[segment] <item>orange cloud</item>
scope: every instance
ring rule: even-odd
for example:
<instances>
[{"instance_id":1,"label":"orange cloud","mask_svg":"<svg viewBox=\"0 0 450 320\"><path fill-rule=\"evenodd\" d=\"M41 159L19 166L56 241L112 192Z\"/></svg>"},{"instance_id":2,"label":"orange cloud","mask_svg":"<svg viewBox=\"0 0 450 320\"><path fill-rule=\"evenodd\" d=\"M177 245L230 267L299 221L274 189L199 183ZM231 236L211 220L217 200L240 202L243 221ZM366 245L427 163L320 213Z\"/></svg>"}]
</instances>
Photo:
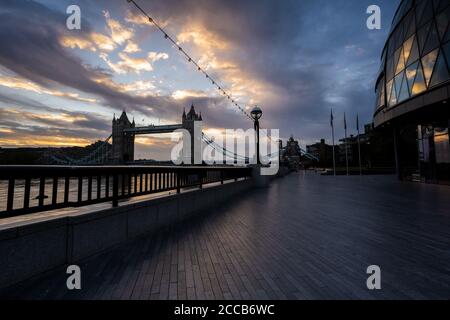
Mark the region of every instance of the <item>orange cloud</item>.
<instances>
[{"instance_id":1,"label":"orange cloud","mask_svg":"<svg viewBox=\"0 0 450 320\"><path fill-rule=\"evenodd\" d=\"M70 137L62 136L45 136L27 135L23 135L19 137L9 138L0 137L0 145L3 146L17 147L20 146L34 147L43 146L59 146L63 147L74 146L78 146L82 147L90 144L92 142L90 140L86 139Z\"/></svg>"},{"instance_id":2,"label":"orange cloud","mask_svg":"<svg viewBox=\"0 0 450 320\"><path fill-rule=\"evenodd\" d=\"M114 42L121 45L125 43L126 41L131 39L134 35L134 33L133 29L124 26L118 21L111 18L109 12L105 11L104 15L106 19L107 26L108 26L111 34L111 38L112 38Z\"/></svg>"},{"instance_id":3,"label":"orange cloud","mask_svg":"<svg viewBox=\"0 0 450 320\"><path fill-rule=\"evenodd\" d=\"M205 97L209 96L203 91L193 90L177 90L172 93L172 98L176 99L177 100L181 100L190 97L194 97L198 98L201 97Z\"/></svg>"},{"instance_id":4,"label":"orange cloud","mask_svg":"<svg viewBox=\"0 0 450 320\"><path fill-rule=\"evenodd\" d=\"M217 80L222 86L227 86L226 90L231 93L233 99L250 108L249 105L259 104L263 101L273 98L280 93L268 83L255 78L243 71L238 60L233 58L232 54L236 49L232 43L218 34L211 31L200 23L195 23L189 22L183 27L181 32L178 34L177 39L180 44L191 45L193 53L199 55L198 63L206 70L218 74Z\"/></svg>"},{"instance_id":5,"label":"orange cloud","mask_svg":"<svg viewBox=\"0 0 450 320\"><path fill-rule=\"evenodd\" d=\"M124 52L129 53L133 53L140 52L141 50L138 45L134 42L130 40L127 43L127 45L124 50Z\"/></svg>"},{"instance_id":6,"label":"orange cloud","mask_svg":"<svg viewBox=\"0 0 450 320\"><path fill-rule=\"evenodd\" d=\"M107 54L103 53L99 56L104 60L113 71L119 74L124 74L130 72L134 72L138 74L143 71L153 71L153 66L150 62L155 62L162 59L168 59L168 54L162 53L150 52L146 58L135 58L131 57L124 52L120 52L118 55L121 60L116 63L112 62L109 58Z\"/></svg>"},{"instance_id":7,"label":"orange cloud","mask_svg":"<svg viewBox=\"0 0 450 320\"><path fill-rule=\"evenodd\" d=\"M58 97L64 97L83 102L94 103L98 101L96 99L80 97L79 93L64 92L56 90L52 90L44 88L34 82L17 77L5 76L0 75L0 85L6 87L16 89L20 89L34 92L40 94L46 94Z\"/></svg>"},{"instance_id":8,"label":"orange cloud","mask_svg":"<svg viewBox=\"0 0 450 320\"><path fill-rule=\"evenodd\" d=\"M107 51L111 51L115 49L116 45L114 41L109 37L103 34L94 32L88 35L87 37L83 37L71 35L67 35L63 36L59 39L60 43L63 47L75 49L76 48L83 50L89 50L95 52L98 50Z\"/></svg>"}]
</instances>

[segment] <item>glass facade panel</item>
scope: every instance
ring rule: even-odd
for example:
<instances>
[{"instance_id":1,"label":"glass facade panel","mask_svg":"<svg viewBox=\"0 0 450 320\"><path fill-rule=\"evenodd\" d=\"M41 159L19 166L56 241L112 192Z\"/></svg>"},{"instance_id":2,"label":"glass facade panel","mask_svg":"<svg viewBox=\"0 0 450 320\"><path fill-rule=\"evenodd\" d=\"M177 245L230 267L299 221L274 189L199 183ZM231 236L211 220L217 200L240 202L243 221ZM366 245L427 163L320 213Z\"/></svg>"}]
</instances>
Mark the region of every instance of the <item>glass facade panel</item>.
<instances>
[{"instance_id":1,"label":"glass facade panel","mask_svg":"<svg viewBox=\"0 0 450 320\"><path fill-rule=\"evenodd\" d=\"M423 51L423 54L427 54L428 53L439 46L439 38L437 30L435 26L434 22L433 22L430 27L429 34L427 39L426 44Z\"/></svg>"},{"instance_id":2,"label":"glass facade panel","mask_svg":"<svg viewBox=\"0 0 450 320\"><path fill-rule=\"evenodd\" d=\"M391 80L391 92L389 101L389 105L390 107L395 105L396 103L397 105L397 94L396 92L394 80Z\"/></svg>"},{"instance_id":3,"label":"glass facade panel","mask_svg":"<svg viewBox=\"0 0 450 320\"><path fill-rule=\"evenodd\" d=\"M443 48L447 61L449 64L448 66L450 67L450 42L449 42L445 44Z\"/></svg>"},{"instance_id":4,"label":"glass facade panel","mask_svg":"<svg viewBox=\"0 0 450 320\"><path fill-rule=\"evenodd\" d=\"M419 65L419 63L417 62L408 67L406 70L406 79L408 84L409 92L410 96L413 95L412 90L415 78L416 78L417 72L417 68Z\"/></svg>"},{"instance_id":5,"label":"glass facade panel","mask_svg":"<svg viewBox=\"0 0 450 320\"><path fill-rule=\"evenodd\" d=\"M411 37L414 33L416 28L415 27L415 20L414 13L412 10L408 15L405 21L404 35L404 39L407 39Z\"/></svg>"},{"instance_id":6,"label":"glass facade panel","mask_svg":"<svg viewBox=\"0 0 450 320\"><path fill-rule=\"evenodd\" d=\"M402 47L398 49L395 54L396 67L395 74L397 74L402 71L405 67L404 56L403 49Z\"/></svg>"},{"instance_id":7,"label":"glass facade panel","mask_svg":"<svg viewBox=\"0 0 450 320\"><path fill-rule=\"evenodd\" d=\"M424 74L427 86L429 85L434 66L436 61L439 50L437 49L422 58L422 62Z\"/></svg>"},{"instance_id":8,"label":"glass facade panel","mask_svg":"<svg viewBox=\"0 0 450 320\"><path fill-rule=\"evenodd\" d=\"M449 24L450 14L450 7L448 7L448 9L444 12L438 15L437 18L437 24L438 32L440 36L440 39L443 39L446 31Z\"/></svg>"},{"instance_id":9,"label":"glass facade panel","mask_svg":"<svg viewBox=\"0 0 450 320\"><path fill-rule=\"evenodd\" d=\"M407 82L405 78L405 74L403 71L402 73L398 75L401 76L402 81L401 83L401 87L400 87L397 100L400 102L405 100L409 98L409 92Z\"/></svg>"},{"instance_id":10,"label":"glass facade panel","mask_svg":"<svg viewBox=\"0 0 450 320\"><path fill-rule=\"evenodd\" d=\"M417 40L414 36L414 39L410 54L408 59L407 64L408 65L418 60L419 58L419 54L417 42Z\"/></svg>"},{"instance_id":11,"label":"glass facade panel","mask_svg":"<svg viewBox=\"0 0 450 320\"><path fill-rule=\"evenodd\" d=\"M425 46L428 36L429 30L431 26L431 23L430 23L425 26L421 28L418 32L418 39L420 52L423 54L423 50Z\"/></svg>"},{"instance_id":12,"label":"glass facade panel","mask_svg":"<svg viewBox=\"0 0 450 320\"><path fill-rule=\"evenodd\" d=\"M411 53L412 46L414 42L414 35L407 40L405 42L403 46L403 51L405 64L408 61Z\"/></svg>"},{"instance_id":13,"label":"glass facade panel","mask_svg":"<svg viewBox=\"0 0 450 320\"><path fill-rule=\"evenodd\" d=\"M393 58L389 58L391 59L388 59L387 64L386 77L389 81L390 80L392 79L394 75L393 64Z\"/></svg>"},{"instance_id":14,"label":"glass facade panel","mask_svg":"<svg viewBox=\"0 0 450 320\"><path fill-rule=\"evenodd\" d=\"M430 85L430 87L434 86L443 82L449 79L449 73L447 68L447 64L445 60L443 52L441 52L436 63L431 80Z\"/></svg>"},{"instance_id":15,"label":"glass facade panel","mask_svg":"<svg viewBox=\"0 0 450 320\"><path fill-rule=\"evenodd\" d=\"M422 67L420 63L418 63L418 67L416 76L413 87L412 88L412 95L416 95L421 93L425 91L426 90L426 86L423 74Z\"/></svg>"},{"instance_id":16,"label":"glass facade panel","mask_svg":"<svg viewBox=\"0 0 450 320\"><path fill-rule=\"evenodd\" d=\"M441 0L439 6L435 6L436 12L440 12L444 10L445 9L450 6L450 1L446 0Z\"/></svg>"},{"instance_id":17,"label":"glass facade panel","mask_svg":"<svg viewBox=\"0 0 450 320\"><path fill-rule=\"evenodd\" d=\"M399 100L401 89L402 84L404 76L404 74L403 72L399 74L394 78L394 85L396 96L396 103L400 102Z\"/></svg>"},{"instance_id":18,"label":"glass facade panel","mask_svg":"<svg viewBox=\"0 0 450 320\"><path fill-rule=\"evenodd\" d=\"M421 17L420 22L420 24L423 24L427 22L432 18L433 14L433 10L432 5L431 6L428 2L430 1L424 1L423 3L425 4L424 7Z\"/></svg>"}]
</instances>

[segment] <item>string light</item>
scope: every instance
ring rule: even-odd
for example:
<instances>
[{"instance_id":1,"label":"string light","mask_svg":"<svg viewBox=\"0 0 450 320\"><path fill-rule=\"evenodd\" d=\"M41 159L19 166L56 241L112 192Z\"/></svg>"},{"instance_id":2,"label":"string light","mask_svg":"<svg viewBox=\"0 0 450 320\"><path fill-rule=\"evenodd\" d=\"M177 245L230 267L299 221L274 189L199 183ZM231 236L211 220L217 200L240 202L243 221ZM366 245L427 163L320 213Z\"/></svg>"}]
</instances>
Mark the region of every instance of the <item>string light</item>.
<instances>
[{"instance_id":1,"label":"string light","mask_svg":"<svg viewBox=\"0 0 450 320\"><path fill-rule=\"evenodd\" d=\"M226 92L207 72L196 63L194 59L188 55L178 43L170 36L168 34L155 20L151 17L133 0L127 0L128 3L132 3L148 20L151 23L163 34L165 39L169 40L187 59L190 63L194 64L197 68L197 70L205 74L206 78L211 80L213 85L226 96L227 96L229 100L231 95ZM252 117L245 110L245 108L243 108L234 100L231 102L247 117L252 121L253 121Z\"/></svg>"}]
</instances>

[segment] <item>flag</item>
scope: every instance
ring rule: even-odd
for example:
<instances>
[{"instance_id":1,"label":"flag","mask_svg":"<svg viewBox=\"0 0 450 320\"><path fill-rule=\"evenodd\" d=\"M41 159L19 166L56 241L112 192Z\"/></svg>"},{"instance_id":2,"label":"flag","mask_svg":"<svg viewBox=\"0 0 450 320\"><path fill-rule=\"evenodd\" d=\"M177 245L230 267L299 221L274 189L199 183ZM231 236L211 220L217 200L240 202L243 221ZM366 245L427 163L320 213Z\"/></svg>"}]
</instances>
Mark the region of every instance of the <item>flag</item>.
<instances>
[{"instance_id":1,"label":"flag","mask_svg":"<svg viewBox=\"0 0 450 320\"><path fill-rule=\"evenodd\" d=\"M359 116L357 113L356 120L356 126L358 133L359 131Z\"/></svg>"},{"instance_id":2,"label":"flag","mask_svg":"<svg viewBox=\"0 0 450 320\"><path fill-rule=\"evenodd\" d=\"M344 128L346 131L347 127L346 118L345 111L344 113Z\"/></svg>"},{"instance_id":3,"label":"flag","mask_svg":"<svg viewBox=\"0 0 450 320\"><path fill-rule=\"evenodd\" d=\"M333 113L331 108L330 122L330 126L333 127Z\"/></svg>"}]
</instances>

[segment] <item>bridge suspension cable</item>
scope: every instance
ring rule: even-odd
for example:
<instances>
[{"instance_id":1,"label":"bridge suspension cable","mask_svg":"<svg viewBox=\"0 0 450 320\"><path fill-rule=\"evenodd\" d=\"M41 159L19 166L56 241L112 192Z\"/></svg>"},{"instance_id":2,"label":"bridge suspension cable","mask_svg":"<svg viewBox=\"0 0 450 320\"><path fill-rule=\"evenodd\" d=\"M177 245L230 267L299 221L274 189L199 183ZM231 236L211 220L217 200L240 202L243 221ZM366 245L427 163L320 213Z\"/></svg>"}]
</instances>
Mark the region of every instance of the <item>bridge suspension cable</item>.
<instances>
[{"instance_id":1,"label":"bridge suspension cable","mask_svg":"<svg viewBox=\"0 0 450 320\"><path fill-rule=\"evenodd\" d=\"M103 141L100 141L99 145L87 155L79 159L75 159L67 155L62 155L63 159L55 155L51 155L50 157L53 162L57 164L64 165L83 165L102 164L107 161L111 154L111 149L107 147L109 147L109 142L113 136L111 135Z\"/></svg>"},{"instance_id":2,"label":"bridge suspension cable","mask_svg":"<svg viewBox=\"0 0 450 320\"><path fill-rule=\"evenodd\" d=\"M223 147L218 144L208 137L206 134L202 133L203 141L213 148L215 150L221 153L225 156L227 156L236 160L240 160L245 162L249 162L249 158L230 151Z\"/></svg>"},{"instance_id":3,"label":"bridge suspension cable","mask_svg":"<svg viewBox=\"0 0 450 320\"><path fill-rule=\"evenodd\" d=\"M193 64L199 72L203 73L207 79L209 79L214 86L236 107L248 118L252 121L253 120L249 113L232 97L230 93L229 93L203 68L176 42L148 13L137 4L135 0L127 0L128 3L132 3L148 20L152 24L163 34L165 39L169 41L178 48L179 52L185 56L188 62Z\"/></svg>"}]
</instances>

